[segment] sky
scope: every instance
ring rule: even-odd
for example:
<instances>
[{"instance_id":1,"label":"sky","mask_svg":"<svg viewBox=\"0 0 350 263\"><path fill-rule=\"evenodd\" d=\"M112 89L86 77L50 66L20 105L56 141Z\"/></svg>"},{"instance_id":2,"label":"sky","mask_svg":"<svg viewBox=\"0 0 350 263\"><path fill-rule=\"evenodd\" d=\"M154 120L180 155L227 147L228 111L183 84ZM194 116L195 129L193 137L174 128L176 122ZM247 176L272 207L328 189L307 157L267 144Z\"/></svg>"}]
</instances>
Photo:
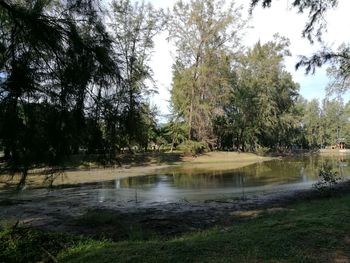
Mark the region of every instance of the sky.
<instances>
[{"instance_id":1,"label":"sky","mask_svg":"<svg viewBox=\"0 0 350 263\"><path fill-rule=\"evenodd\" d=\"M254 11L249 23L249 28L245 30L242 44L251 47L259 40L263 43L273 39L273 34L278 33L282 36L289 38L291 43L290 48L292 56L286 59L285 65L287 70L293 75L294 81L300 84L300 94L307 99L310 100L315 98L321 100L325 97L325 89L329 81L326 71L326 66L318 69L314 75L305 75L304 69L295 70L295 65L298 61L300 55L308 56L319 50L320 46L318 43L311 45L307 39L302 38L301 34L307 20L307 14L298 14L295 9L290 9L290 4L293 0L274 0L271 8L263 9L258 5ZM155 94L151 100L158 108L161 115L165 115L169 114L170 91L172 79L172 73L171 69L175 56L174 47L166 40L167 34L163 32L154 39L155 43L154 52L150 63L158 89L158 94ZM334 10L330 10L325 18L327 22L327 32L324 33L323 39L327 45L335 49L343 42L350 42L350 36L348 32L350 25L348 10L350 10L350 1L340 0L338 5ZM171 8L175 1L171 0L145 0L145 2L150 2L154 7L161 8ZM243 7L243 17L248 18L248 14L249 0L235 0L236 5ZM345 102L350 101L350 94L345 94L343 98Z\"/></svg>"}]
</instances>

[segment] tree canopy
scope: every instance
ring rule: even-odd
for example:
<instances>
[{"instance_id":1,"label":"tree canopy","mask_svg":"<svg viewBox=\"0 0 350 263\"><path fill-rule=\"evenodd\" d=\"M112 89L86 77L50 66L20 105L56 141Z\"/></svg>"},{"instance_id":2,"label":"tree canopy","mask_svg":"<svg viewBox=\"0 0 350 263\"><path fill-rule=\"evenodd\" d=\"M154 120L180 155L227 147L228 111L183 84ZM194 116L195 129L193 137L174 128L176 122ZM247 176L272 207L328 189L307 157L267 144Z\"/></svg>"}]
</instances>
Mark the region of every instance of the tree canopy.
<instances>
[{"instance_id":1,"label":"tree canopy","mask_svg":"<svg viewBox=\"0 0 350 263\"><path fill-rule=\"evenodd\" d=\"M22 171L24 183L28 169L38 164L61 165L64 159L83 150L93 153L103 153L110 162L117 150L135 143L147 148L149 131L155 124L154 114L152 114L144 92L150 91L145 80L151 79L152 73L147 65L153 45L152 38L157 31L161 22L156 16L151 6L133 4L122 0L113 2L113 14L110 23L106 23L106 13L97 1L49 1L45 0L19 1L0 1L0 53L0 65L2 80L0 84L0 111L1 119L0 126L1 144L4 149L7 168L14 172Z\"/></svg>"},{"instance_id":2,"label":"tree canopy","mask_svg":"<svg viewBox=\"0 0 350 263\"><path fill-rule=\"evenodd\" d=\"M236 9L233 4L227 7L224 1L191 1L187 3L180 1L175 4L173 12L168 25L170 37L174 42L177 48L176 62L173 66L173 75L172 104L174 108L185 120L188 126L188 139L194 139L201 140L211 143L213 139L212 122L213 117L222 111L222 104L226 97L228 90L229 75L222 74L230 67L230 59L234 54L234 48L239 45L239 31L244 25L239 9Z\"/></svg>"}]
</instances>

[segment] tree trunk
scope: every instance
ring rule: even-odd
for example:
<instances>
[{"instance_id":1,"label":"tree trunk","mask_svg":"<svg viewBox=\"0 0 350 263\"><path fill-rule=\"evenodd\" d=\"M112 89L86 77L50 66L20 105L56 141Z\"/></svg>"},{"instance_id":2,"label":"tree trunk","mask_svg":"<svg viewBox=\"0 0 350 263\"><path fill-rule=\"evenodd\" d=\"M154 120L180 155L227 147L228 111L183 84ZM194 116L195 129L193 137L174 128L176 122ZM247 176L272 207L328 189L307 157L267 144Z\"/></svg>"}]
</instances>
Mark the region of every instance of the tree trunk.
<instances>
[{"instance_id":1,"label":"tree trunk","mask_svg":"<svg viewBox=\"0 0 350 263\"><path fill-rule=\"evenodd\" d=\"M28 168L26 167L24 167L22 173L20 181L17 186L17 189L18 191L23 189L24 185L25 187L26 180L28 173Z\"/></svg>"},{"instance_id":2,"label":"tree trunk","mask_svg":"<svg viewBox=\"0 0 350 263\"><path fill-rule=\"evenodd\" d=\"M170 152L172 153L174 148L175 138L174 136L172 139L171 148Z\"/></svg>"},{"instance_id":3,"label":"tree trunk","mask_svg":"<svg viewBox=\"0 0 350 263\"><path fill-rule=\"evenodd\" d=\"M192 128L193 112L193 102L195 93L194 91L195 87L194 86L195 84L192 85L191 96L190 113L189 119L189 123L188 138L190 141L192 138Z\"/></svg>"}]
</instances>

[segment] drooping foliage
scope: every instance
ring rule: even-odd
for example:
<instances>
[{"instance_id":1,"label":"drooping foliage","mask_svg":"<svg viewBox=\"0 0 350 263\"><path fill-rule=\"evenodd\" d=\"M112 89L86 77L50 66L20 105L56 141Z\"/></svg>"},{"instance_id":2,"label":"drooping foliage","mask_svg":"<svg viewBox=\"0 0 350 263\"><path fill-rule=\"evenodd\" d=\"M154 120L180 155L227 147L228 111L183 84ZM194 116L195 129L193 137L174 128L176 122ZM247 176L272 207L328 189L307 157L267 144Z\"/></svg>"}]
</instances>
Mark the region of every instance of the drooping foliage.
<instances>
[{"instance_id":1,"label":"drooping foliage","mask_svg":"<svg viewBox=\"0 0 350 263\"><path fill-rule=\"evenodd\" d=\"M102 85L102 80L107 78L110 82L119 80L118 67L109 37L98 14L98 7L91 1L84 3L80 1L64 4L60 2L38 0L36 1L1 1L0 5L1 19L1 69L5 77L1 84L1 112L2 116L1 131L2 142L5 149L5 157L13 167L23 169L24 173L30 165L39 161L48 162L57 162L66 155L76 151L81 144L82 134L84 127L84 116L85 102L92 91L92 86Z\"/></svg>"},{"instance_id":2,"label":"drooping foliage","mask_svg":"<svg viewBox=\"0 0 350 263\"><path fill-rule=\"evenodd\" d=\"M302 33L303 37L305 37L311 42L313 42L315 38L320 42L322 38L322 33L325 31L327 23L324 17L328 10L333 8L337 6L339 0L294 0L290 2L291 6L296 9L298 13L308 13L309 20L306 23ZM251 0L251 7L250 11L253 11L254 7L261 3L262 7L265 8L271 7L273 0Z\"/></svg>"},{"instance_id":3,"label":"drooping foliage","mask_svg":"<svg viewBox=\"0 0 350 263\"><path fill-rule=\"evenodd\" d=\"M0 140L4 150L7 167L14 172L20 171L24 174L20 186L24 183L28 169L39 164L60 165L66 157L84 150L89 152L103 154L112 161L117 150L126 147L130 147L130 143L136 143L147 148L149 132L154 126L154 116L147 102L147 97L142 97L147 90L145 81L153 75L147 67L149 53L153 46L152 38L158 25L155 21L152 8L144 5L133 7L129 1L114 1L114 14L111 24L105 22L106 14L98 1L89 0L69 1L38 0L28 1L16 1L0 1L0 77ZM131 26L123 36L118 30L124 19L124 25ZM139 34L128 35L128 32L136 32L138 28ZM134 47L134 53L129 53L130 46ZM116 30L115 35L111 33L111 27ZM134 122L139 127L131 127ZM130 90L135 94L130 96ZM142 33L144 38L140 40Z\"/></svg>"},{"instance_id":4,"label":"drooping foliage","mask_svg":"<svg viewBox=\"0 0 350 263\"><path fill-rule=\"evenodd\" d=\"M300 13L308 12L309 19L306 24L302 33L303 37L306 37L312 44L316 38L322 45L322 49L316 52L311 57L303 56L302 55L300 60L296 65L297 69L301 67L305 68L306 73L315 73L316 69L325 65L329 66L328 72L332 80L329 86L328 91L331 93L335 93L342 94L350 89L349 83L350 69L350 52L349 43L344 43L339 46L337 50L334 50L327 45L323 40L323 32L325 32L327 28L327 21L326 17L327 11L336 7L340 1L336 0L295 0L290 4ZM274 0L251 0L251 12L260 2L264 8L270 7L273 1Z\"/></svg>"}]
</instances>

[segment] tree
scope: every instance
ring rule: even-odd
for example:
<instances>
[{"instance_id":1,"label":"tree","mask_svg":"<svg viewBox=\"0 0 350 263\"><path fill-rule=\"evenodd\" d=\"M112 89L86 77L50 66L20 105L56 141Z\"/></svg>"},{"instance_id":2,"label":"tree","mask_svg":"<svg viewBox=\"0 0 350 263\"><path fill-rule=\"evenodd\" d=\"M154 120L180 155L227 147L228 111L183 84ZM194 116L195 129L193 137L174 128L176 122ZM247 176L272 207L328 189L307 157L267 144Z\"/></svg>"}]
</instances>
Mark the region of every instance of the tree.
<instances>
[{"instance_id":1,"label":"tree","mask_svg":"<svg viewBox=\"0 0 350 263\"><path fill-rule=\"evenodd\" d=\"M146 150L155 130L156 112L148 105L147 96L151 90L146 82L152 80L152 73L148 65L149 58L153 45L153 37L161 29L163 22L157 17L161 14L149 5L131 5L130 0L113 1L113 15L111 23L106 24L104 9L94 0L59 1L53 0L41 0L27 1L17 0L15 1L0 1L0 122L0 141L5 153L7 171L23 173L19 188L24 185L28 169L40 165L52 167L64 165L64 161L72 155L87 152L101 155L105 161L113 162L118 149L136 144Z\"/></svg>"},{"instance_id":2,"label":"tree","mask_svg":"<svg viewBox=\"0 0 350 263\"><path fill-rule=\"evenodd\" d=\"M224 117L219 117L219 126L215 131L220 131L222 125L226 141L230 138L231 142L229 145L233 145L238 149L245 151L247 149L254 150L261 146L275 148L285 147L290 144L291 137L300 124L295 115L294 106L298 96L298 85L294 83L290 74L285 71L283 64L284 57L289 54L288 49L288 40L282 38L267 43L263 45L259 42L253 48L248 50L242 57L233 74L230 99L229 103L226 104Z\"/></svg>"},{"instance_id":3,"label":"tree","mask_svg":"<svg viewBox=\"0 0 350 263\"><path fill-rule=\"evenodd\" d=\"M65 157L77 152L83 144L82 140L85 136L85 121L87 101L95 100L94 88L108 89L110 84L116 83L120 78L117 57L112 47L112 41L99 15L99 5L93 1L71 1L67 2L39 0L33 1L19 1L0 1L0 47L0 67L4 77L0 85L0 110L1 114L0 133L1 141L5 149L5 156L7 163L7 168L14 172L22 172L22 177L19 188L24 185L29 168L39 164L60 165Z\"/></svg>"},{"instance_id":4,"label":"tree","mask_svg":"<svg viewBox=\"0 0 350 263\"><path fill-rule=\"evenodd\" d=\"M186 140L186 123L182 122L177 118L173 118L166 127L164 127L165 132L164 135L169 141L171 145L171 147L170 151L173 152L173 151L176 147L176 146L180 144Z\"/></svg>"},{"instance_id":5,"label":"tree","mask_svg":"<svg viewBox=\"0 0 350 263\"><path fill-rule=\"evenodd\" d=\"M304 128L307 141L308 141L309 147L313 148L319 146L323 144L322 136L323 128L321 121L321 111L318 100L314 99L315 100L310 101L306 106L304 118L304 123L305 127Z\"/></svg>"},{"instance_id":6,"label":"tree","mask_svg":"<svg viewBox=\"0 0 350 263\"><path fill-rule=\"evenodd\" d=\"M331 100L325 99L323 102L323 110L321 118L323 129L323 142L327 145L334 145L341 136L342 132L342 126L348 121L344 117L344 106L342 101L336 100Z\"/></svg>"},{"instance_id":7,"label":"tree","mask_svg":"<svg viewBox=\"0 0 350 263\"><path fill-rule=\"evenodd\" d=\"M212 144L215 138L212 129L212 125L213 117L223 112L220 103L227 97L228 87L228 81L223 73L225 69L230 67L230 58L233 53L233 48L238 46L238 31L243 27L244 23L241 18L239 10L234 8L233 3L226 8L226 1L203 1L193 0L188 3L181 1L176 3L168 25L170 37L177 47L177 52L176 61L173 67L173 84L171 100L175 111L181 115L188 124L188 139L194 139Z\"/></svg>"},{"instance_id":8,"label":"tree","mask_svg":"<svg viewBox=\"0 0 350 263\"><path fill-rule=\"evenodd\" d=\"M125 94L122 100L118 106L122 114L123 123L121 123L127 134L127 146L131 146L134 143L142 144L146 148L144 135L148 132L143 129L148 121L145 121L150 113L148 103L146 99L148 94L155 91L149 86L153 84L152 71L148 65L154 45L153 38L163 28L165 21L162 10L156 10L149 4L142 3L140 4L136 3L133 5L130 0L116 0L112 2L113 14L111 18L111 24L115 41L115 47L120 55L119 58L123 65L121 73L123 79L121 92Z\"/></svg>"}]
</instances>

